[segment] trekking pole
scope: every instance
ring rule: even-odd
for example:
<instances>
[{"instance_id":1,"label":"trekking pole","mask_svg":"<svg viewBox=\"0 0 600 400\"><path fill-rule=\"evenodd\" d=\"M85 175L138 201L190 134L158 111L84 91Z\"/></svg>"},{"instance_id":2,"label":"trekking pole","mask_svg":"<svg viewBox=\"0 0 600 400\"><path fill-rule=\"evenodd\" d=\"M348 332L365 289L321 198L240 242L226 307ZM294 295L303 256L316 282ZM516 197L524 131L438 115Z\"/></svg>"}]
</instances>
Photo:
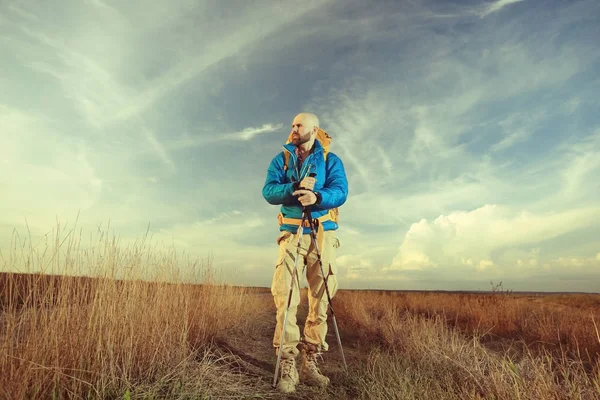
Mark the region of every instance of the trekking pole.
<instances>
[{"instance_id":1,"label":"trekking pole","mask_svg":"<svg viewBox=\"0 0 600 400\"><path fill-rule=\"evenodd\" d=\"M273 387L276 387L277 380L280 364L282 351L282 347L285 341L285 330L289 308L290 308L295 278L297 273L297 266L300 255L301 239L302 239L304 223L306 219L306 214L304 214L297 232L297 252L294 263L294 267L292 272L291 283L288 296L287 306L286 310L284 314L284 319L279 344L278 354L275 371L273 382ZM285 267L285 264L281 266L281 267Z\"/></svg>"},{"instance_id":2,"label":"trekking pole","mask_svg":"<svg viewBox=\"0 0 600 400\"><path fill-rule=\"evenodd\" d=\"M318 247L314 225L314 221L310 212L306 210L310 227L310 234L314 245L316 250L317 256L320 266L321 271L324 281L325 288L328 300L329 309L331 310L332 319L338 343L340 350L345 371L348 370L345 358L341 341L338 328L330 294L327 283L328 278L329 274L325 277L324 271L319 248ZM318 227L322 230L322 225Z\"/></svg>"}]
</instances>

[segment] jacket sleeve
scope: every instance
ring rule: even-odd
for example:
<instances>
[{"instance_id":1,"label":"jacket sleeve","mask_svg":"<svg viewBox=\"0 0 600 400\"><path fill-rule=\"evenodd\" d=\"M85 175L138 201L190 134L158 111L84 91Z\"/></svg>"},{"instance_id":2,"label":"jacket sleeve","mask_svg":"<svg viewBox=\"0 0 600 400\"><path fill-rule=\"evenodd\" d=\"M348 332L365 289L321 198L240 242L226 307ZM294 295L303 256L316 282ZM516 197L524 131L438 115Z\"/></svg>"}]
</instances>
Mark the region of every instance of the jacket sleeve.
<instances>
[{"instance_id":1,"label":"jacket sleeve","mask_svg":"<svg viewBox=\"0 0 600 400\"><path fill-rule=\"evenodd\" d=\"M348 193L348 183L343 162L338 156L330 152L327 158L327 177L323 187L317 191L321 194L321 202L315 206L322 209L329 209L339 207L345 203Z\"/></svg>"},{"instance_id":2,"label":"jacket sleeve","mask_svg":"<svg viewBox=\"0 0 600 400\"><path fill-rule=\"evenodd\" d=\"M291 182L287 182L285 172L283 169L283 152L273 158L267 171L266 179L262 191L263 197L269 204L276 205L290 205L299 204L297 197L293 196L294 188L294 184Z\"/></svg>"}]
</instances>

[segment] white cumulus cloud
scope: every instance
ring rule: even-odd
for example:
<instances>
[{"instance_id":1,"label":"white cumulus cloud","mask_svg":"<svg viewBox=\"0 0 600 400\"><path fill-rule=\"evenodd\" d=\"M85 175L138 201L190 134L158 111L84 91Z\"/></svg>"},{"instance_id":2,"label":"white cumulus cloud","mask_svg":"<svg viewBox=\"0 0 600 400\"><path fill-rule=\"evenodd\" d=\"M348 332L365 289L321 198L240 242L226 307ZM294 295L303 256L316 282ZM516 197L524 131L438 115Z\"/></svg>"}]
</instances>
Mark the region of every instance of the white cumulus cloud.
<instances>
[{"instance_id":1,"label":"white cumulus cloud","mask_svg":"<svg viewBox=\"0 0 600 400\"><path fill-rule=\"evenodd\" d=\"M471 211L459 211L446 215L442 215L432 221L424 219L412 224L402 241L398 252L388 269L405 270L418 270L441 267L468 266L481 270L494 266L499 262L504 266L533 267L538 266L540 249L536 248L526 251L520 250L524 247L532 246L566 233L590 226L600 220L600 211L599 207L542 214L537 214L526 211L515 211L507 207L498 205L486 205Z\"/></svg>"}]
</instances>

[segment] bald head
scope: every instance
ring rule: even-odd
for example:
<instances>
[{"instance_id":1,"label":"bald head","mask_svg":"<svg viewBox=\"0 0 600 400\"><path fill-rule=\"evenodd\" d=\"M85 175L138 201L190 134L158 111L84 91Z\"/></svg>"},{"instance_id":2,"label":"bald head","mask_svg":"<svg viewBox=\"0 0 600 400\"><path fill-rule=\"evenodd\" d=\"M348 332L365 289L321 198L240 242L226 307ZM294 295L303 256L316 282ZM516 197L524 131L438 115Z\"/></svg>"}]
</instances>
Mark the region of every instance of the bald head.
<instances>
[{"instance_id":1,"label":"bald head","mask_svg":"<svg viewBox=\"0 0 600 400\"><path fill-rule=\"evenodd\" d=\"M300 113L295 117L300 119L303 123L307 130L308 131L312 131L314 127L319 127L319 122L318 118L315 114L311 113Z\"/></svg>"}]
</instances>

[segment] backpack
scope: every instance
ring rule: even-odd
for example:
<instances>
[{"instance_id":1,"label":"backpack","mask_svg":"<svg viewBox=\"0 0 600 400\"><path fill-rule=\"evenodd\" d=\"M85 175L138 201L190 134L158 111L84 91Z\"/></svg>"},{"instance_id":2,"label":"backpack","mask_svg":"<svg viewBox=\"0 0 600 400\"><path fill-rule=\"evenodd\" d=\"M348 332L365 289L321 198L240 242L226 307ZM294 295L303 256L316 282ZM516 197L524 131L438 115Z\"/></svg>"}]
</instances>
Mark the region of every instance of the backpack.
<instances>
[{"instance_id":1,"label":"backpack","mask_svg":"<svg viewBox=\"0 0 600 400\"><path fill-rule=\"evenodd\" d=\"M324 161L326 162L329 151L329 147L331 142L331 138L324 129L319 128L316 138L319 141L323 148ZM329 216L331 220L337 223L338 221L339 212L338 207L329 210ZM284 151L284 161L283 170L287 171L290 154L286 151ZM286 142L288 145L292 140L292 134L291 132Z\"/></svg>"}]
</instances>

